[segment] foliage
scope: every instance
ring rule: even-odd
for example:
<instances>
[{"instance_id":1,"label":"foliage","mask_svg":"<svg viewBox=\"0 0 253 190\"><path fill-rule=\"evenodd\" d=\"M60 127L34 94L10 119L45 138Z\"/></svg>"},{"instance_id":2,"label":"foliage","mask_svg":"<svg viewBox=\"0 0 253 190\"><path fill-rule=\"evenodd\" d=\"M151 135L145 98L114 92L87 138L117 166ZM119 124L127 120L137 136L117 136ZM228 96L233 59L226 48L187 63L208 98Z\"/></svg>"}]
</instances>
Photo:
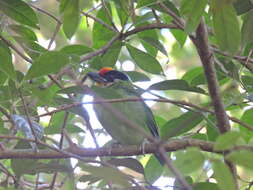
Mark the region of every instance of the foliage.
<instances>
[{"instance_id":1,"label":"foliage","mask_svg":"<svg viewBox=\"0 0 253 190\"><path fill-rule=\"evenodd\" d=\"M253 0L79 0L44 1L40 0L0 0L0 160L0 189L76 189L106 189L110 188L129 189L133 187L137 189L144 186L150 189L218 189L252 189L253 173L252 157L253 117L252 99L253 83L253 57L252 53L253 37ZM147 99L146 103L151 106L156 120L162 141L151 146L147 145L147 152L163 151L160 144L165 143L167 162L163 167L152 155L142 156L138 146L116 148L104 139L109 136L97 123L91 111L91 102L85 103L86 110L82 105L83 95L90 95L90 89L81 83L88 72L95 72L104 67L112 67L129 75L132 82L141 88L149 86L145 89L139 89ZM95 140L100 147L109 148L98 151L93 145ZM90 141L90 131L96 138ZM96 158L96 153L106 157ZM165 181L166 187L159 184ZM76 157L77 161L69 160Z\"/></svg>"}]
</instances>

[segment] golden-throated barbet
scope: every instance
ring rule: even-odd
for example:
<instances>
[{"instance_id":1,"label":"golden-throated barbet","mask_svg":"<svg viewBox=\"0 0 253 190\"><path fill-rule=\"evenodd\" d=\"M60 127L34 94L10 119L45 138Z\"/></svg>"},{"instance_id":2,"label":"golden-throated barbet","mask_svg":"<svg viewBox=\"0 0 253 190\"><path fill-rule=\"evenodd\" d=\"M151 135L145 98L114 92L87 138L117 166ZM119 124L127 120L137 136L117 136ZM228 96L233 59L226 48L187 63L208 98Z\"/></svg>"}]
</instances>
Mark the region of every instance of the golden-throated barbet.
<instances>
[{"instance_id":1,"label":"golden-throated barbet","mask_svg":"<svg viewBox=\"0 0 253 190\"><path fill-rule=\"evenodd\" d=\"M131 82L129 76L126 74L108 67L106 67L99 70L99 72L91 72L87 74L88 77L100 85L93 85L91 88L94 93L105 100L114 99L141 98L141 92L137 90ZM102 104L94 104L94 109L97 117L103 127L109 134L112 138L118 142L123 145L142 145L146 140L145 135L140 132L138 132L135 128L131 127L124 122L115 115ZM138 127L142 128L149 134L156 138L159 138L159 135L156 123L152 112L150 108L146 105L144 101L122 101L124 102L111 103L110 105L117 111L124 115L124 117L130 120ZM163 162L159 155L160 154L154 154L162 165ZM94 99L96 102L96 95Z\"/></svg>"}]
</instances>

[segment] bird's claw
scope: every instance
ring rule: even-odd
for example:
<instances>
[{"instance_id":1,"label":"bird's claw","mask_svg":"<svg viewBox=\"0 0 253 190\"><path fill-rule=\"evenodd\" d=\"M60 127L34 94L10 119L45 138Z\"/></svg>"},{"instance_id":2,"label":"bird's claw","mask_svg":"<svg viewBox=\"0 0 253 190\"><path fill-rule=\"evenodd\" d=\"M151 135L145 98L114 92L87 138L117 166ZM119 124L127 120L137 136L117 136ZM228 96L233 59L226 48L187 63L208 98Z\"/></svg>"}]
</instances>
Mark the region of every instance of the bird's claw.
<instances>
[{"instance_id":1,"label":"bird's claw","mask_svg":"<svg viewBox=\"0 0 253 190\"><path fill-rule=\"evenodd\" d=\"M140 149L143 155L145 154L145 145L149 143L147 139L144 139L141 145Z\"/></svg>"}]
</instances>

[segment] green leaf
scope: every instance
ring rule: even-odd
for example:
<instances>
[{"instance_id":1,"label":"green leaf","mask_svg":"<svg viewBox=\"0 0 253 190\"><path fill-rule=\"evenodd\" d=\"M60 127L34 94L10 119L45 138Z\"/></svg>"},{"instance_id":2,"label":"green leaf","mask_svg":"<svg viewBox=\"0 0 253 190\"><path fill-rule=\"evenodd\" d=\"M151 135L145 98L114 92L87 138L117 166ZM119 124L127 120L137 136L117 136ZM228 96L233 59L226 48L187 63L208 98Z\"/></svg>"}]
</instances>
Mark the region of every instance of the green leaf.
<instances>
[{"instance_id":1,"label":"green leaf","mask_svg":"<svg viewBox=\"0 0 253 190\"><path fill-rule=\"evenodd\" d=\"M67 109L67 111L71 112L82 117L84 117L88 118L89 116L87 112L83 107L81 104L80 106L76 106L72 108ZM64 98L60 96L56 97L55 96L54 101L55 103L60 105L65 104L73 104L74 102L73 100L66 98Z\"/></svg>"},{"instance_id":2,"label":"green leaf","mask_svg":"<svg viewBox=\"0 0 253 190\"><path fill-rule=\"evenodd\" d=\"M246 92L252 92L253 90L253 77L248 75L241 75L241 82L243 83L243 87L248 91Z\"/></svg>"},{"instance_id":3,"label":"green leaf","mask_svg":"<svg viewBox=\"0 0 253 190\"><path fill-rule=\"evenodd\" d=\"M8 77L4 72L0 72L0 86L4 84L6 81ZM1 65L1 60L0 63Z\"/></svg>"},{"instance_id":4,"label":"green leaf","mask_svg":"<svg viewBox=\"0 0 253 190\"><path fill-rule=\"evenodd\" d=\"M125 24L126 24L129 17L129 5L127 1L123 0L113 0L114 3L116 8L117 13L121 23L121 25L123 28Z\"/></svg>"},{"instance_id":5,"label":"green leaf","mask_svg":"<svg viewBox=\"0 0 253 190\"><path fill-rule=\"evenodd\" d=\"M145 6L149 6L157 3L157 0L139 0L136 8L140 8Z\"/></svg>"},{"instance_id":6,"label":"green leaf","mask_svg":"<svg viewBox=\"0 0 253 190\"><path fill-rule=\"evenodd\" d=\"M39 77L53 73L55 73L57 72L63 67L67 64L69 63L69 61L68 56L62 53L55 51L51 51L49 52L44 53L37 59L36 59L25 77L27 80L30 79L37 77Z\"/></svg>"},{"instance_id":7,"label":"green leaf","mask_svg":"<svg viewBox=\"0 0 253 190\"><path fill-rule=\"evenodd\" d=\"M114 45L102 56L103 63L102 61L103 67L114 67L114 66L116 63L118 59L119 53L120 55L121 47L122 47L120 43L118 43Z\"/></svg>"},{"instance_id":8,"label":"green leaf","mask_svg":"<svg viewBox=\"0 0 253 190\"><path fill-rule=\"evenodd\" d=\"M145 24L144 23L148 24L147 20L148 21L149 21L153 19L154 19L154 15L151 11L149 12L148 12L140 16L136 17L136 18L133 22L133 23L135 27L141 25Z\"/></svg>"},{"instance_id":9,"label":"green leaf","mask_svg":"<svg viewBox=\"0 0 253 190\"><path fill-rule=\"evenodd\" d=\"M32 8L24 2L20 0L0 0L0 10L6 14L8 16L14 20L22 24L36 28L40 28L38 26L38 20L36 15Z\"/></svg>"},{"instance_id":10,"label":"green leaf","mask_svg":"<svg viewBox=\"0 0 253 190\"><path fill-rule=\"evenodd\" d=\"M224 163L218 160L214 160L212 164L213 165L214 177L216 179L219 189L224 190L222 189L236 190L236 188L234 180L232 174L229 169L227 165Z\"/></svg>"},{"instance_id":11,"label":"green leaf","mask_svg":"<svg viewBox=\"0 0 253 190\"><path fill-rule=\"evenodd\" d=\"M173 184L173 187L176 187L178 189L184 189L184 186L180 183L179 179L176 178ZM186 181L189 185L192 185L193 181L192 177L188 176L184 176L184 177ZM195 190L195 188L193 189Z\"/></svg>"},{"instance_id":12,"label":"green leaf","mask_svg":"<svg viewBox=\"0 0 253 190\"><path fill-rule=\"evenodd\" d=\"M134 71L126 71L128 72L123 72L126 73L128 75L133 82L148 81L150 81L150 78L144 74L140 72Z\"/></svg>"},{"instance_id":13,"label":"green leaf","mask_svg":"<svg viewBox=\"0 0 253 190\"><path fill-rule=\"evenodd\" d=\"M158 40L154 38L147 37L143 36L145 37L140 37L140 39L148 43L157 49L166 56L168 56L167 52L164 47L162 43Z\"/></svg>"},{"instance_id":14,"label":"green leaf","mask_svg":"<svg viewBox=\"0 0 253 190\"><path fill-rule=\"evenodd\" d=\"M199 183L195 183L194 186L194 190L220 190L217 184L215 183L205 182L201 182Z\"/></svg>"},{"instance_id":15,"label":"green leaf","mask_svg":"<svg viewBox=\"0 0 253 190\"><path fill-rule=\"evenodd\" d=\"M84 45L76 44L72 45L68 45L63 47L60 51L61 52L65 54L72 55L76 55L81 56L85 54L93 51L93 49L88 47Z\"/></svg>"},{"instance_id":16,"label":"green leaf","mask_svg":"<svg viewBox=\"0 0 253 190\"><path fill-rule=\"evenodd\" d=\"M197 67L193 68L188 71L183 75L182 80L184 80L188 82L188 83L192 85L192 81L196 78L201 74L203 74L203 67Z\"/></svg>"},{"instance_id":17,"label":"green leaf","mask_svg":"<svg viewBox=\"0 0 253 190\"><path fill-rule=\"evenodd\" d=\"M55 85L53 85L47 88L38 88L38 86L31 88L31 91L34 96L38 99L38 104L42 104L43 105L47 104L47 105L52 103L53 98L58 90L59 90L59 87Z\"/></svg>"},{"instance_id":18,"label":"green leaf","mask_svg":"<svg viewBox=\"0 0 253 190\"><path fill-rule=\"evenodd\" d=\"M191 174L192 173L197 170L202 168L204 163L205 159L204 155L202 154L200 150L193 148L189 148L186 150L182 151L178 151L174 153L174 155L176 158L177 159L173 161L173 165L182 173L185 175Z\"/></svg>"},{"instance_id":19,"label":"green leaf","mask_svg":"<svg viewBox=\"0 0 253 190\"><path fill-rule=\"evenodd\" d=\"M144 171L145 175L144 175L146 180L150 183L152 184L153 183L161 176L164 170L164 166L161 165L155 156L151 155L146 165L145 166Z\"/></svg>"},{"instance_id":20,"label":"green leaf","mask_svg":"<svg viewBox=\"0 0 253 190\"><path fill-rule=\"evenodd\" d=\"M249 109L245 111L240 119L243 122L250 125L253 125L253 119L252 121L253 112L253 108L252 108L250 109ZM240 126L240 132L242 133L243 137L246 141L249 141L253 136L253 131L248 129L243 126Z\"/></svg>"},{"instance_id":21,"label":"green leaf","mask_svg":"<svg viewBox=\"0 0 253 190\"><path fill-rule=\"evenodd\" d=\"M213 15L213 23L215 36L218 44L221 50L227 51L233 54L238 50L240 43L241 35L236 13L232 4L226 1L214 0L210 1L212 2L211 6Z\"/></svg>"},{"instance_id":22,"label":"green leaf","mask_svg":"<svg viewBox=\"0 0 253 190\"><path fill-rule=\"evenodd\" d=\"M107 181L108 182L110 182L121 185L125 187L130 187L130 184L128 180L128 176L120 171L114 168L108 167L104 167L100 166L100 167L88 165L86 165L83 164L79 166L85 171L88 172L96 177L101 178Z\"/></svg>"},{"instance_id":23,"label":"green leaf","mask_svg":"<svg viewBox=\"0 0 253 190\"><path fill-rule=\"evenodd\" d=\"M226 158L228 160L236 164L252 170L253 170L253 161L252 163L253 152L248 150L237 150L239 151L234 151L227 155Z\"/></svg>"},{"instance_id":24,"label":"green leaf","mask_svg":"<svg viewBox=\"0 0 253 190\"><path fill-rule=\"evenodd\" d=\"M73 36L77 29L79 24L80 16L79 0L67 0L63 1L60 1L61 4L65 4L64 5L60 5L60 7L64 7L65 8L59 8L64 10L62 11L61 9L60 11L62 14L63 26L63 30L66 36L66 37L70 39Z\"/></svg>"},{"instance_id":25,"label":"green leaf","mask_svg":"<svg viewBox=\"0 0 253 190\"><path fill-rule=\"evenodd\" d=\"M79 86L70 86L59 90L57 93L69 94L74 93L84 94L85 92L83 88Z\"/></svg>"},{"instance_id":26,"label":"green leaf","mask_svg":"<svg viewBox=\"0 0 253 190\"><path fill-rule=\"evenodd\" d=\"M126 46L131 56L139 67L145 71L146 71L153 74L161 74L162 72L162 68L160 64L155 58L144 52L132 46L127 44L127 46Z\"/></svg>"},{"instance_id":27,"label":"green leaf","mask_svg":"<svg viewBox=\"0 0 253 190\"><path fill-rule=\"evenodd\" d=\"M32 30L29 28L23 25L16 25L12 24L14 25L9 25L9 28L22 37L27 39L28 40L37 41L37 37L33 30Z\"/></svg>"},{"instance_id":28,"label":"green leaf","mask_svg":"<svg viewBox=\"0 0 253 190\"><path fill-rule=\"evenodd\" d=\"M235 131L231 131L227 132L223 134L218 137L214 146L214 150L219 151L228 149L232 147L237 144L237 142L241 135L239 132Z\"/></svg>"},{"instance_id":29,"label":"green leaf","mask_svg":"<svg viewBox=\"0 0 253 190\"><path fill-rule=\"evenodd\" d=\"M91 175L82 175L79 179L79 181L84 182L89 182L88 185L90 185L100 180L101 180L101 178Z\"/></svg>"},{"instance_id":30,"label":"green leaf","mask_svg":"<svg viewBox=\"0 0 253 190\"><path fill-rule=\"evenodd\" d=\"M253 35L252 37L253 29L253 10L250 11L245 15L242 28L242 45L244 46L252 42L253 42Z\"/></svg>"},{"instance_id":31,"label":"green leaf","mask_svg":"<svg viewBox=\"0 0 253 190\"><path fill-rule=\"evenodd\" d=\"M187 38L187 35L184 31L176 29L170 29L170 31L177 41L181 46L182 47L183 47Z\"/></svg>"},{"instance_id":32,"label":"green leaf","mask_svg":"<svg viewBox=\"0 0 253 190\"><path fill-rule=\"evenodd\" d=\"M93 38L93 48L97 49L103 46L109 42L113 37L115 34L115 32L114 32L97 22L95 22L93 26L92 34ZM96 17L100 19L104 22L109 25L111 25L111 22L107 15L105 11L105 9L101 8L98 12L96 16Z\"/></svg>"},{"instance_id":33,"label":"green leaf","mask_svg":"<svg viewBox=\"0 0 253 190\"><path fill-rule=\"evenodd\" d=\"M147 30L145 31L140 32L136 35L139 37L141 43L145 49L147 53L148 54L154 57L155 58L157 54L158 50L155 46L144 40L142 40L146 38L153 39L153 41L158 41L159 43L159 37L157 32L155 31L157 30ZM149 23L144 23L147 24Z\"/></svg>"},{"instance_id":34,"label":"green leaf","mask_svg":"<svg viewBox=\"0 0 253 190\"><path fill-rule=\"evenodd\" d=\"M61 133L61 129L63 124L65 113L66 112L58 112L53 115L49 126L45 128L45 134L50 134L48 135L55 134L59 134ZM66 131L69 133L74 133L85 132L82 129L77 126L74 126L71 122L73 118L73 115L69 115L68 118Z\"/></svg>"},{"instance_id":35,"label":"green leaf","mask_svg":"<svg viewBox=\"0 0 253 190\"><path fill-rule=\"evenodd\" d=\"M108 163L118 167L119 166L123 166L128 168L141 174L144 174L144 169L142 165L138 160L131 158L115 158L111 159L107 161Z\"/></svg>"},{"instance_id":36,"label":"green leaf","mask_svg":"<svg viewBox=\"0 0 253 190\"><path fill-rule=\"evenodd\" d=\"M181 135L182 134L189 131L195 127L204 119L202 115L201 114L189 111L176 118L169 120L166 124L161 127L161 138L165 140L166 140L172 137Z\"/></svg>"},{"instance_id":37,"label":"green leaf","mask_svg":"<svg viewBox=\"0 0 253 190\"><path fill-rule=\"evenodd\" d=\"M233 5L238 15L240 15L249 11L249 10L253 9L253 2L250 0L235 0L235 3L234 1Z\"/></svg>"},{"instance_id":38,"label":"green leaf","mask_svg":"<svg viewBox=\"0 0 253 190\"><path fill-rule=\"evenodd\" d=\"M194 87L190 86L185 80L174 79L176 80L167 80L160 82L154 84L149 87L149 90L181 90L186 91L195 92L203 94L205 94L205 91L202 89L198 87Z\"/></svg>"},{"instance_id":39,"label":"green leaf","mask_svg":"<svg viewBox=\"0 0 253 190\"><path fill-rule=\"evenodd\" d=\"M185 14L187 18L186 20L185 31L189 34L196 30L196 29L200 22L201 16L202 18L204 11L205 13L205 8L207 4L208 0L190 0L192 1L187 0L183 0L181 6L181 12L184 16Z\"/></svg>"},{"instance_id":40,"label":"green leaf","mask_svg":"<svg viewBox=\"0 0 253 190\"><path fill-rule=\"evenodd\" d=\"M0 53L1 57L0 62L0 70L2 71L12 79L14 80L16 79L16 75L13 64L12 63L12 55L10 50L6 44L2 41L0 41Z\"/></svg>"},{"instance_id":41,"label":"green leaf","mask_svg":"<svg viewBox=\"0 0 253 190\"><path fill-rule=\"evenodd\" d=\"M35 59L41 55L42 53L47 52L47 49L46 49L37 43L37 42L23 38L15 36L14 38L20 45L29 56L33 59Z\"/></svg>"}]
</instances>

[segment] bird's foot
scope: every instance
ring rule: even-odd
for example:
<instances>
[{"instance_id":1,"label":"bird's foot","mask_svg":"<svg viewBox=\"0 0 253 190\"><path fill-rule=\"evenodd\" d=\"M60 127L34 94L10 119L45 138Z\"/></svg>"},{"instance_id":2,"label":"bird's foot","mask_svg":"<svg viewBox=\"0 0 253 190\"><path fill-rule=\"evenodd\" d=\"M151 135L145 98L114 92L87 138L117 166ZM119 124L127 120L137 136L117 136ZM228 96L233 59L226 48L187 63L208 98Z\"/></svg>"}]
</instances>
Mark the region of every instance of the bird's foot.
<instances>
[{"instance_id":1,"label":"bird's foot","mask_svg":"<svg viewBox=\"0 0 253 190\"><path fill-rule=\"evenodd\" d=\"M144 139L141 145L140 149L143 155L145 154L145 148L146 144L147 144L150 142L146 139Z\"/></svg>"}]
</instances>

